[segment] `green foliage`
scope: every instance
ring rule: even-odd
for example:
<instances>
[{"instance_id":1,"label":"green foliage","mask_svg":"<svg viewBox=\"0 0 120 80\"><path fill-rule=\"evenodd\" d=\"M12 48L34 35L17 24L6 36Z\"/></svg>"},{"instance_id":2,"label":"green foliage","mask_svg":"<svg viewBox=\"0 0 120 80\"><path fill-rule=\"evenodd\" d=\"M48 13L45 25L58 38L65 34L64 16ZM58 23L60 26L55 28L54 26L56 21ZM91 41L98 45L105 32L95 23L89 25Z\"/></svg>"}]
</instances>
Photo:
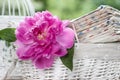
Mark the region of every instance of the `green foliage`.
<instances>
[{"instance_id":1,"label":"green foliage","mask_svg":"<svg viewBox=\"0 0 120 80\"><path fill-rule=\"evenodd\" d=\"M58 16L62 19L70 19L70 20L81 16L86 14L90 12L95 9L101 5L108 5L114 7L118 9L120 9L120 0L35 0L32 2L36 2L35 7L36 11L48 10L52 12L53 14ZM38 5L37 7L36 5L37 3Z\"/></svg>"},{"instance_id":2,"label":"green foliage","mask_svg":"<svg viewBox=\"0 0 120 80\"><path fill-rule=\"evenodd\" d=\"M96 3L95 7L102 5L108 5L118 9L120 9L120 5L119 7L120 3L120 0L92 0L95 5Z\"/></svg>"},{"instance_id":3,"label":"green foliage","mask_svg":"<svg viewBox=\"0 0 120 80\"><path fill-rule=\"evenodd\" d=\"M7 41L8 46L9 44L9 42L14 42L16 40L15 33L15 28L7 28L0 30L0 39L3 40Z\"/></svg>"},{"instance_id":4,"label":"green foliage","mask_svg":"<svg viewBox=\"0 0 120 80\"><path fill-rule=\"evenodd\" d=\"M62 57L61 58L62 63L72 71L73 69L73 61L74 49L74 45L72 48L68 49L68 51L67 55L66 55Z\"/></svg>"}]
</instances>

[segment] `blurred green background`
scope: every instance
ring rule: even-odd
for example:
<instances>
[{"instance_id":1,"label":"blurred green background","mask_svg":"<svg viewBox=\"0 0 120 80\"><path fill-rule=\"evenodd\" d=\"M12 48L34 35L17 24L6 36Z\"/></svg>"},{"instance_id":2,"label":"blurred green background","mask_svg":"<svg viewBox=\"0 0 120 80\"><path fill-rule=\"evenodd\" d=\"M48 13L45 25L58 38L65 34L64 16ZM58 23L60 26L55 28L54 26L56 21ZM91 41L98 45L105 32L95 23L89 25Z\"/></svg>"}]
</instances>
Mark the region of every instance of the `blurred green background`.
<instances>
[{"instance_id":1,"label":"blurred green background","mask_svg":"<svg viewBox=\"0 0 120 80\"><path fill-rule=\"evenodd\" d=\"M70 19L70 20L84 15L88 13L89 13L94 10L101 5L108 5L118 9L120 9L120 0L31 0L35 9L36 12L39 11L47 10L51 12L53 14L57 16L62 19ZM18 4L17 2L21 3L25 1L24 0L0 0L0 15L1 15L3 7L3 3L6 2L5 9L5 15L7 15L9 10L7 9L11 8L11 12L12 11L12 7L15 6L15 12L18 16ZM14 5L12 4L11 7L9 7L8 2L11 1L11 3L15 3L14 4ZM24 9L23 5L22 8L20 7L21 8L21 12L23 12L23 7ZM22 13L21 15L23 15Z\"/></svg>"},{"instance_id":2,"label":"blurred green background","mask_svg":"<svg viewBox=\"0 0 120 80\"><path fill-rule=\"evenodd\" d=\"M108 5L118 9L120 9L120 0L32 0L33 6L34 4L35 11L40 11L47 10L51 12L55 15L56 15L62 19L73 19L84 15L92 11L93 10L94 10L101 5Z\"/></svg>"}]
</instances>

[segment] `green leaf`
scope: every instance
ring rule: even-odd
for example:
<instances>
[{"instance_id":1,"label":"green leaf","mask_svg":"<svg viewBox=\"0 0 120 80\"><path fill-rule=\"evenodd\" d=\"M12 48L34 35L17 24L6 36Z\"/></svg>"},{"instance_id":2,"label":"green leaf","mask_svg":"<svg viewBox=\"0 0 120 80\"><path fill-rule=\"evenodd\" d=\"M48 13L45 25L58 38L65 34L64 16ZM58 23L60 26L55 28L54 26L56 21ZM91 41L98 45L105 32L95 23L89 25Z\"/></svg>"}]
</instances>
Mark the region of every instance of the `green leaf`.
<instances>
[{"instance_id":1,"label":"green leaf","mask_svg":"<svg viewBox=\"0 0 120 80\"><path fill-rule=\"evenodd\" d=\"M68 54L60 58L63 64L67 67L72 71L73 69L73 61L74 49L74 45L72 48L68 49Z\"/></svg>"},{"instance_id":2,"label":"green leaf","mask_svg":"<svg viewBox=\"0 0 120 80\"><path fill-rule=\"evenodd\" d=\"M14 42L16 40L15 33L15 28L7 28L0 30L0 39L3 40L7 41L8 42Z\"/></svg>"}]
</instances>

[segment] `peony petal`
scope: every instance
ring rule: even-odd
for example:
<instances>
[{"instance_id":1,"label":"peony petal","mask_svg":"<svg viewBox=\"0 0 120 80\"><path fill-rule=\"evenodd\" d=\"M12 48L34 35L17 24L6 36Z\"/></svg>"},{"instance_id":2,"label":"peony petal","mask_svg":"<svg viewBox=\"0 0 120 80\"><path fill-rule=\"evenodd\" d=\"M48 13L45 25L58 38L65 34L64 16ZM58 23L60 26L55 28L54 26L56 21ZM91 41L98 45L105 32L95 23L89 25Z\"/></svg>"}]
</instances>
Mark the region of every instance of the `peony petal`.
<instances>
[{"instance_id":1,"label":"peony petal","mask_svg":"<svg viewBox=\"0 0 120 80\"><path fill-rule=\"evenodd\" d=\"M74 31L72 29L68 28L64 28L63 31L64 32L57 36L56 37L57 42L63 46L63 47L67 48L71 48L73 46L74 42Z\"/></svg>"},{"instance_id":2,"label":"peony petal","mask_svg":"<svg viewBox=\"0 0 120 80\"><path fill-rule=\"evenodd\" d=\"M25 21L26 25L27 30L28 29L32 27L35 23L36 22L34 18L30 17L26 17L24 21Z\"/></svg>"},{"instance_id":3,"label":"peony petal","mask_svg":"<svg viewBox=\"0 0 120 80\"><path fill-rule=\"evenodd\" d=\"M26 50L22 48L18 48L16 52L19 59L23 60L27 60L30 59L30 56L24 56L25 51Z\"/></svg>"},{"instance_id":4,"label":"peony petal","mask_svg":"<svg viewBox=\"0 0 120 80\"><path fill-rule=\"evenodd\" d=\"M26 26L24 22L22 22L16 30L15 32L16 36L17 39L25 44L27 44L33 42L33 39L30 39L28 34L27 36L26 34L29 30L24 27Z\"/></svg>"},{"instance_id":5,"label":"peony petal","mask_svg":"<svg viewBox=\"0 0 120 80\"><path fill-rule=\"evenodd\" d=\"M52 47L51 53L55 55L60 57L66 55L67 53L67 52L66 48L63 47L58 43L57 42L53 44Z\"/></svg>"},{"instance_id":6,"label":"peony petal","mask_svg":"<svg viewBox=\"0 0 120 80\"><path fill-rule=\"evenodd\" d=\"M20 58L18 59L27 60L30 58L30 55L25 55L26 49L28 48L24 47L24 45L20 47L16 50L17 56Z\"/></svg>"},{"instance_id":7,"label":"peony petal","mask_svg":"<svg viewBox=\"0 0 120 80\"><path fill-rule=\"evenodd\" d=\"M69 25L70 22L68 20L64 20L63 22L62 20L62 27L64 28Z\"/></svg>"},{"instance_id":8,"label":"peony petal","mask_svg":"<svg viewBox=\"0 0 120 80\"><path fill-rule=\"evenodd\" d=\"M34 16L33 16L36 21L42 19L42 13L41 12L37 12L37 14L36 12Z\"/></svg>"},{"instance_id":9,"label":"peony petal","mask_svg":"<svg viewBox=\"0 0 120 80\"><path fill-rule=\"evenodd\" d=\"M52 48L51 53L54 54L59 51L59 50L61 47L58 43L54 43L52 46Z\"/></svg>"},{"instance_id":10,"label":"peony petal","mask_svg":"<svg viewBox=\"0 0 120 80\"><path fill-rule=\"evenodd\" d=\"M18 57L21 59L26 60L32 58L36 52L35 49L36 49L34 46L30 45L26 45L22 44L18 39L16 42L17 46L18 44L17 52L16 52Z\"/></svg>"},{"instance_id":11,"label":"peony petal","mask_svg":"<svg viewBox=\"0 0 120 80\"><path fill-rule=\"evenodd\" d=\"M55 54L60 57L65 56L67 53L67 49L63 47L61 47Z\"/></svg>"},{"instance_id":12,"label":"peony petal","mask_svg":"<svg viewBox=\"0 0 120 80\"><path fill-rule=\"evenodd\" d=\"M58 19L58 18L54 18L55 20L52 25L51 25L49 30L51 30L48 32L51 32L57 35L61 33L63 30L62 23L63 22Z\"/></svg>"},{"instance_id":13,"label":"peony petal","mask_svg":"<svg viewBox=\"0 0 120 80\"><path fill-rule=\"evenodd\" d=\"M54 60L54 56L49 56L51 57L47 58L43 56L39 55L39 57L38 55L34 61L33 59L33 64L38 68L42 69L46 69L52 66Z\"/></svg>"}]
</instances>

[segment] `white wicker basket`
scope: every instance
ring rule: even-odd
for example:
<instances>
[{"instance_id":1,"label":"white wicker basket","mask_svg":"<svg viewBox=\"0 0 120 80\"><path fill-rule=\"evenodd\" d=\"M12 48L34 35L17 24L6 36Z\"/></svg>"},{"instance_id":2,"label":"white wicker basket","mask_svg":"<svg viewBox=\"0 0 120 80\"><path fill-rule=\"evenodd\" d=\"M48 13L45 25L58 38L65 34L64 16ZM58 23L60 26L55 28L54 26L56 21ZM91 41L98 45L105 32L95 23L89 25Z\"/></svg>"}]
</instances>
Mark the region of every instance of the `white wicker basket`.
<instances>
[{"instance_id":1,"label":"white wicker basket","mask_svg":"<svg viewBox=\"0 0 120 80\"><path fill-rule=\"evenodd\" d=\"M19 60L16 62L14 46L6 47L2 40L0 43L0 64L0 79L4 79L2 78L7 74L5 73L10 73L7 77L8 80L12 79L13 77L13 80L120 80L120 53L120 44L118 43L106 43L108 44L102 43L93 44L89 43L77 43L75 47L75 53L73 63L74 61L74 68L72 72L65 67L60 60L61 59L56 59L53 65L50 69L44 70L37 69L32 65L30 61L19 61ZM87 22L83 20L87 18L89 23L89 21L91 16L90 14L81 18L72 21L72 24L75 25L75 29L77 32L78 39L77 37L77 39L79 42L83 40L79 34L80 31L77 31L78 30L82 27L79 23L84 22L88 23ZM119 12L114 9L109 7L104 7L91 13L92 14L93 14L97 17L101 16L99 12L104 11L113 13L114 12ZM4 28L10 24L10 25L14 25L17 23L16 21L22 20L18 18L17 17L14 24L12 21L12 23L4 19L5 23L0 23L1 24L4 26L0 27L0 28ZM100 17L96 19L102 21L101 19L105 20L104 21L110 20L108 21L112 20L110 19L113 15L109 14L112 16L106 15L110 18L108 19L106 20L106 16L104 19ZM0 18L0 20L3 20L3 18ZM87 41L90 42L91 42L91 40ZM116 42L116 37L115 40ZM15 65L16 63L16 67Z\"/></svg>"}]
</instances>

